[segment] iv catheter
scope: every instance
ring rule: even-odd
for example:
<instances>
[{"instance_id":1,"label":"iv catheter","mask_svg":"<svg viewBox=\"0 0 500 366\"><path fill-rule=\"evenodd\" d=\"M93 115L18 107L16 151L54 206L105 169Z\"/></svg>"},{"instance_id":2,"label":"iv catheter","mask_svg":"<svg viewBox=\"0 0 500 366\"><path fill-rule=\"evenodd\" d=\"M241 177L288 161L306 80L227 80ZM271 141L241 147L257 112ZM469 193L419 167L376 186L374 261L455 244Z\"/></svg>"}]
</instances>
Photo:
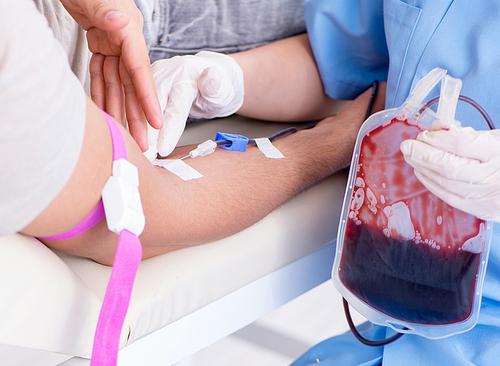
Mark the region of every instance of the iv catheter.
<instances>
[{"instance_id":1,"label":"iv catheter","mask_svg":"<svg viewBox=\"0 0 500 366\"><path fill-rule=\"evenodd\" d=\"M227 148L234 144L236 140L239 142L240 146L244 144L246 146L257 146L256 140L252 139L248 139L242 136L238 135L222 134L218 133L215 141L211 140L208 140L199 145L198 145L196 149L190 151L189 155L184 156L180 160L186 159L190 157L193 158L201 156L206 156L214 152L217 147L225 148L230 150L245 151L243 146L241 149L231 149ZM294 133L298 131L296 127L291 127L277 133L273 135L268 138L271 142ZM158 154L156 159L167 159L167 157L164 157ZM223 137L217 140L217 138L219 136Z\"/></svg>"}]
</instances>

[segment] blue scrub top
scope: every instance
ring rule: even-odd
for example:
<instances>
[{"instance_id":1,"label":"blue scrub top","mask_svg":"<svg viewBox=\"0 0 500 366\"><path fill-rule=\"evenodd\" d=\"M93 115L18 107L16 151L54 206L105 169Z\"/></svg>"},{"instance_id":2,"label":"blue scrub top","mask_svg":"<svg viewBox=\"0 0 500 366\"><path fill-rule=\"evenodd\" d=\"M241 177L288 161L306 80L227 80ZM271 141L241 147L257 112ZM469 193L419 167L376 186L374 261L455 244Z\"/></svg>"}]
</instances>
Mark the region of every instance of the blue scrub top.
<instances>
[{"instance_id":1,"label":"blue scrub top","mask_svg":"<svg viewBox=\"0 0 500 366\"><path fill-rule=\"evenodd\" d=\"M500 96L500 45L500 1L430 0L347 0L343 1L311 0L306 5L306 20L310 39L326 93L334 99L352 99L368 88L374 80L387 80L386 108L401 106L420 79L437 66L448 70L448 74L463 81L462 94L475 100L489 113L497 127L500 127ZM489 262L483 292L482 306L478 323L474 329L466 333L439 340L431 340L418 336L406 335L383 349L383 365L500 365L500 224L495 224ZM456 118L466 125L479 129L488 129L487 125L475 110L463 103L459 103ZM331 363L346 365L378 365L381 359L368 347L356 342L356 360L351 362ZM344 347L339 343L337 348L333 339L310 352L327 352L333 357ZM429 96L438 95L439 87Z\"/></svg>"}]
</instances>

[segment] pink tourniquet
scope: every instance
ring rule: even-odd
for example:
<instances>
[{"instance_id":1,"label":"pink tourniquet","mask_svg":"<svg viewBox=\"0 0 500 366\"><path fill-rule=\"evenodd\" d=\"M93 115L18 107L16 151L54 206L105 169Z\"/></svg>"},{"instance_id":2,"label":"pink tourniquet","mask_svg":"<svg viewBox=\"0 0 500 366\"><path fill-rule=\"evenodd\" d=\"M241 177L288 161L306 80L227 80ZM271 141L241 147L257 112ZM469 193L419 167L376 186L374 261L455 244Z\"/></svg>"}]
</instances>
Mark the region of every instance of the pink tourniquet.
<instances>
[{"instance_id":1,"label":"pink tourniquet","mask_svg":"<svg viewBox=\"0 0 500 366\"><path fill-rule=\"evenodd\" d=\"M121 230L119 237L111 275L103 302L97 325L94 341L90 366L116 366L121 332L130 301L131 294L137 270L142 259L142 246L138 237L127 230ZM99 203L87 217L75 227L63 233L48 237L43 237L40 239L53 240L63 240L78 236L93 227L105 217L104 208L102 198ZM126 143L120 129L112 118L107 113L103 112L111 134L113 149L113 161L121 158L127 159Z\"/></svg>"}]
</instances>

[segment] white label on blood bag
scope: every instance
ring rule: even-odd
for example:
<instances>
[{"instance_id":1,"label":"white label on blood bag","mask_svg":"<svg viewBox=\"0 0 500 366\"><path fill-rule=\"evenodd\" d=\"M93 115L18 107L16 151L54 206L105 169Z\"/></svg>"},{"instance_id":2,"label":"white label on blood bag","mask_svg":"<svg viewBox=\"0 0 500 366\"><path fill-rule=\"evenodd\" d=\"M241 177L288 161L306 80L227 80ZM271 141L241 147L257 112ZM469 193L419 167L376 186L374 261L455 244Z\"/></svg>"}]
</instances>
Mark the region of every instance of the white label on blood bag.
<instances>
[{"instance_id":1,"label":"white label on blood bag","mask_svg":"<svg viewBox=\"0 0 500 366\"><path fill-rule=\"evenodd\" d=\"M481 253L484 242L485 236L485 224L481 222L480 226L480 230L477 236L474 237L469 239L463 244L462 249L462 250L477 254Z\"/></svg>"},{"instance_id":2,"label":"white label on blood bag","mask_svg":"<svg viewBox=\"0 0 500 366\"><path fill-rule=\"evenodd\" d=\"M357 177L355 182L355 186L358 187L365 187L365 183L363 179L361 177Z\"/></svg>"},{"instance_id":3,"label":"white label on blood bag","mask_svg":"<svg viewBox=\"0 0 500 366\"><path fill-rule=\"evenodd\" d=\"M284 156L271 142L268 138L258 138L260 139L255 139L257 146L262 153L268 158L279 159L284 158Z\"/></svg>"},{"instance_id":4,"label":"white label on blood bag","mask_svg":"<svg viewBox=\"0 0 500 366\"><path fill-rule=\"evenodd\" d=\"M400 201L390 206L385 207L383 211L386 216L388 220L388 228L390 232L390 236L397 239L402 239L409 240L414 239L415 235L415 230L413 224L411 220L410 212L408 208L405 203Z\"/></svg>"},{"instance_id":5,"label":"white label on blood bag","mask_svg":"<svg viewBox=\"0 0 500 366\"><path fill-rule=\"evenodd\" d=\"M166 169L179 177L185 181L204 177L203 175L188 165L183 161L179 159L158 159L153 161L153 165L160 166Z\"/></svg>"},{"instance_id":6,"label":"white label on blood bag","mask_svg":"<svg viewBox=\"0 0 500 366\"><path fill-rule=\"evenodd\" d=\"M369 210L375 215L377 214L377 209L376 204L377 206L377 201L376 197L370 188L367 188L366 193L366 197L369 203L368 206Z\"/></svg>"},{"instance_id":7,"label":"white label on blood bag","mask_svg":"<svg viewBox=\"0 0 500 366\"><path fill-rule=\"evenodd\" d=\"M363 188L359 188L355 193L353 198L352 199L350 208L354 211L359 211L361 207L363 204L365 196Z\"/></svg>"}]
</instances>

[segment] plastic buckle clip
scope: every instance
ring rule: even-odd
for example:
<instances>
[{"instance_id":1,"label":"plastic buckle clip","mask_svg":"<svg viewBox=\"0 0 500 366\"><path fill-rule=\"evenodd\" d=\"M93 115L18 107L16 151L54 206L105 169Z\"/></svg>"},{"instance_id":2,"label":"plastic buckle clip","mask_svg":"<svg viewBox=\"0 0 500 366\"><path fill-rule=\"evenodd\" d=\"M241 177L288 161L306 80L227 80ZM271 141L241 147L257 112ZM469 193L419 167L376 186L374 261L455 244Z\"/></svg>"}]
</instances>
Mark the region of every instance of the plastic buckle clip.
<instances>
[{"instance_id":1,"label":"plastic buckle clip","mask_svg":"<svg viewBox=\"0 0 500 366\"><path fill-rule=\"evenodd\" d=\"M247 137L239 135L226 133L217 132L215 140L217 141L222 140L226 140L231 142L231 144L229 145L224 145L218 146L221 148L226 150L235 151L239 151L243 152L247 150L246 149L249 139Z\"/></svg>"},{"instance_id":2,"label":"plastic buckle clip","mask_svg":"<svg viewBox=\"0 0 500 366\"><path fill-rule=\"evenodd\" d=\"M113 161L112 175L108 180L102 190L102 196L108 229L118 234L125 229L138 236L141 234L145 226L145 218L141 202L139 190L139 177L137 167L125 159L123 158Z\"/></svg>"}]
</instances>

